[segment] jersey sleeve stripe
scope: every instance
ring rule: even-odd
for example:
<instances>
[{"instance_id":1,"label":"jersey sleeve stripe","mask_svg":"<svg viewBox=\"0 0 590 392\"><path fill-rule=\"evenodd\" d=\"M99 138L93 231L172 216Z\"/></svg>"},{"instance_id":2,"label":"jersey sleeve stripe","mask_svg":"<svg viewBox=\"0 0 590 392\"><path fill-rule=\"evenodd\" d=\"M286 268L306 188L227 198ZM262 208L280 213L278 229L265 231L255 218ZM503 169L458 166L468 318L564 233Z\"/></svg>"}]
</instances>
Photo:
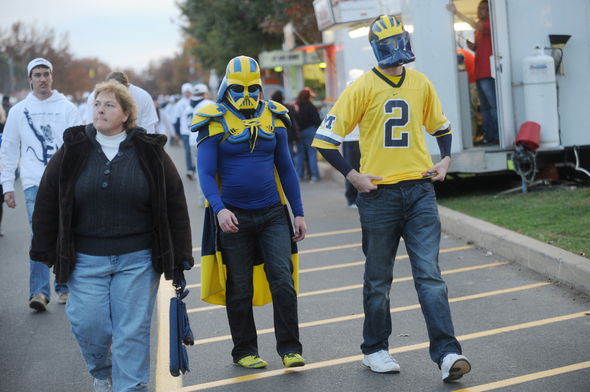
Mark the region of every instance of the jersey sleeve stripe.
<instances>
[{"instance_id":1,"label":"jersey sleeve stripe","mask_svg":"<svg viewBox=\"0 0 590 392\"><path fill-rule=\"evenodd\" d=\"M436 137L438 137L446 134L451 132L451 125L449 121L446 121L442 126L437 129L432 135Z\"/></svg>"},{"instance_id":2,"label":"jersey sleeve stripe","mask_svg":"<svg viewBox=\"0 0 590 392\"><path fill-rule=\"evenodd\" d=\"M344 138L332 132L331 132L321 128L316 131L315 138L329 143L338 146L343 142Z\"/></svg>"}]
</instances>

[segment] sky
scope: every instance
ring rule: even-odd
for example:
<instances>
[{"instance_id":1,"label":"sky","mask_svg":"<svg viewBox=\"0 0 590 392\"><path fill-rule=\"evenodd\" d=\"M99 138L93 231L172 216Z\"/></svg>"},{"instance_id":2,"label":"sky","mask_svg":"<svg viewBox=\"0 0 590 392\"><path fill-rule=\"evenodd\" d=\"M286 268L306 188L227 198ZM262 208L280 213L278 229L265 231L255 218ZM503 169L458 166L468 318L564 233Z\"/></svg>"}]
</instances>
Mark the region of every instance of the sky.
<instances>
[{"instance_id":1,"label":"sky","mask_svg":"<svg viewBox=\"0 0 590 392\"><path fill-rule=\"evenodd\" d=\"M181 32L182 22L180 9L176 4L177 0L103 0L96 2L86 2L78 0L52 0L48 1L30 0L0 0L0 29L5 32L15 21L23 21L28 28L34 24L39 30L53 29L57 36L56 46L64 32L70 34L68 39L70 51L76 59L91 57L107 64L114 70L132 69L138 72L147 68L150 61L156 61L165 57L172 57L181 51L182 39Z\"/></svg>"}]
</instances>

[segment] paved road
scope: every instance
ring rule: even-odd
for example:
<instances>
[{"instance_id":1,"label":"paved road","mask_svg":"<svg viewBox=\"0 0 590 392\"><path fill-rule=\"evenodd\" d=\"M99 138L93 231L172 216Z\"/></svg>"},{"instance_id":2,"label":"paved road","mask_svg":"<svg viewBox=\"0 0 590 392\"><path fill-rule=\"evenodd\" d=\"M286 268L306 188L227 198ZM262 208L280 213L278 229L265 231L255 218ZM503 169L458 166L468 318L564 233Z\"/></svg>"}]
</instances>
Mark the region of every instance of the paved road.
<instances>
[{"instance_id":1,"label":"paved road","mask_svg":"<svg viewBox=\"0 0 590 392\"><path fill-rule=\"evenodd\" d=\"M390 349L403 370L397 375L374 374L361 365L360 348L363 321L362 292L363 259L357 211L345 208L343 189L336 182L325 181L314 184L301 184L309 236L300 245L300 289L299 304L300 330L307 367L285 371L276 352L270 306L255 309L261 356L269 362L268 369L253 371L231 366L231 341L224 309L211 306L199 300L200 271L198 266L186 274L191 292L186 300L196 345L188 348L191 371L180 378L172 378L167 373L165 336L167 326L155 312L152 334L152 376L149 387L151 391L357 391L380 390L411 391L551 391L586 392L590 389L590 300L585 295L552 283L538 274L444 232L441 247L440 265L448 285L456 332L473 367L473 371L458 383L442 384L439 368L429 359L426 329L411 278L411 273L404 247L400 247L391 294L394 332L390 339ZM37 314L27 307L28 264L27 259L29 230L20 183L17 187L17 210L5 210L2 226L7 236L0 238L0 289L3 294L0 304L0 391L92 391L92 378L87 372L65 315L64 307L52 300L48 312ZM198 261L203 210L197 204L195 183L185 178L193 229L194 254ZM170 284L161 285L162 305L157 310L165 321ZM170 151L183 174L181 150L176 148Z\"/></svg>"}]
</instances>

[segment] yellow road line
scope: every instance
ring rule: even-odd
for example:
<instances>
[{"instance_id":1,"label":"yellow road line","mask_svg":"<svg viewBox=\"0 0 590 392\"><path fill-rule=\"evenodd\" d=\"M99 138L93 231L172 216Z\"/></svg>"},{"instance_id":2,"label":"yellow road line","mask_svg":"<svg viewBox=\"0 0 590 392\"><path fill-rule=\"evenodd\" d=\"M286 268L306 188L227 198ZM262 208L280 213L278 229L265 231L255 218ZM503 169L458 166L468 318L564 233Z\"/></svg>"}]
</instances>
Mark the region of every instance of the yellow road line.
<instances>
[{"instance_id":1,"label":"yellow road line","mask_svg":"<svg viewBox=\"0 0 590 392\"><path fill-rule=\"evenodd\" d=\"M319 233L309 234L306 235L306 238L312 238L326 236L343 234L357 232L361 232L361 228L356 228L354 229L350 229L335 231ZM191 250L194 252L199 251L203 248L200 247L196 247Z\"/></svg>"},{"instance_id":2,"label":"yellow road line","mask_svg":"<svg viewBox=\"0 0 590 392\"><path fill-rule=\"evenodd\" d=\"M219 305L211 305L209 306L201 307L190 309L187 310L187 313L193 313L211 310L216 310L225 308L225 306Z\"/></svg>"},{"instance_id":3,"label":"yellow road line","mask_svg":"<svg viewBox=\"0 0 590 392\"><path fill-rule=\"evenodd\" d=\"M309 364L296 370L290 369L283 369L261 372L244 376L226 379L200 384L185 387L178 389L178 392L191 392L228 385L230 385L292 373L309 371L314 369L323 368L362 360L363 355L357 355L348 357L325 361ZM463 341L483 337L530 328L573 319L585 316L587 312L581 312L568 315L505 327L480 332L457 337L458 341ZM391 354L407 352L430 347L428 342L405 346L389 350Z\"/></svg>"},{"instance_id":4,"label":"yellow road line","mask_svg":"<svg viewBox=\"0 0 590 392\"><path fill-rule=\"evenodd\" d=\"M362 243L354 243L356 244L351 244L336 246L322 248L318 248L306 250L302 250L298 251L298 254L305 254L319 252L334 250L337 250L350 248L362 246Z\"/></svg>"},{"instance_id":5,"label":"yellow road line","mask_svg":"<svg viewBox=\"0 0 590 392\"><path fill-rule=\"evenodd\" d=\"M306 250L299 250L297 254L306 254L326 251L346 249L351 248L358 247L362 246L362 243L355 243L351 244L336 246L310 249ZM474 248L472 246L462 246L462 247L440 250L440 253L444 253L452 251L455 251ZM340 268L337 266L331 266L327 267L319 267L317 270L336 268ZM396 260L409 257L406 255L401 256L396 256ZM195 264L192 268L199 268L202 264ZM202 249L200 248L193 248L193 251ZM304 270L300 270L300 272L308 272Z\"/></svg>"},{"instance_id":6,"label":"yellow road line","mask_svg":"<svg viewBox=\"0 0 590 392\"><path fill-rule=\"evenodd\" d=\"M333 235L343 234L357 232L361 232L361 228L357 228L353 229L349 229L336 231L326 232L311 234L306 234L306 238L312 238L324 236Z\"/></svg>"},{"instance_id":7,"label":"yellow road line","mask_svg":"<svg viewBox=\"0 0 590 392\"><path fill-rule=\"evenodd\" d=\"M356 285L346 286L309 292L299 294L298 297L304 297L344 291L362 288L364 284L358 284ZM494 267L509 264L509 262L497 262L476 266L468 267L445 271L442 272L442 275L447 275L456 273L465 272L486 268ZM224 307L215 305L213 306L207 306L189 309L187 313L191 313L222 308ZM411 276L408 277L393 279L392 284L406 281L410 281L414 278ZM408 256L402 256L397 258L399 259L404 258Z\"/></svg>"},{"instance_id":8,"label":"yellow road line","mask_svg":"<svg viewBox=\"0 0 590 392\"><path fill-rule=\"evenodd\" d=\"M482 298L514 292L536 288L553 284L549 282L543 282L534 284L516 287L508 289L493 291L449 299L449 303L453 303ZM338 322L354 320L355 319L364 318L364 313L357 314L309 322L299 324L299 329L314 326L324 325ZM195 345L206 344L221 341L230 340L232 335L225 335L212 338L200 339L195 341ZM393 308L389 312L394 313L411 310L420 309L420 305L418 304L401 307ZM258 335L260 335L274 332L274 328L269 328L256 331Z\"/></svg>"},{"instance_id":9,"label":"yellow road line","mask_svg":"<svg viewBox=\"0 0 590 392\"><path fill-rule=\"evenodd\" d=\"M521 376L499 381L482 385L459 390L453 392L482 392L519 384L544 378L562 374L571 372L583 369L590 368L590 361L583 362L562 367Z\"/></svg>"},{"instance_id":10,"label":"yellow road line","mask_svg":"<svg viewBox=\"0 0 590 392\"><path fill-rule=\"evenodd\" d=\"M162 275L158 292L157 299L158 332L157 360L155 377L156 391L175 391L178 387L182 386L182 377L176 379L172 377L169 371L169 345L170 341L169 328L169 310L170 298L175 297L175 291L170 281L166 281L163 275Z\"/></svg>"},{"instance_id":11,"label":"yellow road line","mask_svg":"<svg viewBox=\"0 0 590 392\"><path fill-rule=\"evenodd\" d=\"M334 269L350 267L362 265L366 262L363 259L363 261L334 265L329 266L319 267L304 269L299 270L299 273L315 272L318 271ZM461 247L451 248L442 250L438 253L445 253L473 248L473 246L463 246ZM396 257L396 261L410 257L407 255L400 255Z\"/></svg>"}]
</instances>

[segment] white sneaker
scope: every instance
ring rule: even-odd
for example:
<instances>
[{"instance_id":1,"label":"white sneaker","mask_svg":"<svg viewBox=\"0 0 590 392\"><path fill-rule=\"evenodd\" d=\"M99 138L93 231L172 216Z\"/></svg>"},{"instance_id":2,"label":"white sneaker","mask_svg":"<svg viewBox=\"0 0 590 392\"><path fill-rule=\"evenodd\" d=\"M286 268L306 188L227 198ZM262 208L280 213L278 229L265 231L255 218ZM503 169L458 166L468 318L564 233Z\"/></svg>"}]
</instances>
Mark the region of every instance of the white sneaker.
<instances>
[{"instance_id":1,"label":"white sneaker","mask_svg":"<svg viewBox=\"0 0 590 392\"><path fill-rule=\"evenodd\" d=\"M454 381L460 379L463 375L471 371L471 366L469 362L465 356L457 354L449 354L445 356L441 365L442 376L443 382L449 382Z\"/></svg>"},{"instance_id":2,"label":"white sneaker","mask_svg":"<svg viewBox=\"0 0 590 392\"><path fill-rule=\"evenodd\" d=\"M111 378L105 379L106 380L102 380L95 378L94 379L94 388L96 392L113 392L111 380Z\"/></svg>"},{"instance_id":3,"label":"white sneaker","mask_svg":"<svg viewBox=\"0 0 590 392\"><path fill-rule=\"evenodd\" d=\"M362 361L363 365L369 368L374 372L383 373L396 373L400 372L400 367L398 363L391 356L387 350L381 350L374 353L367 355L365 355Z\"/></svg>"},{"instance_id":4,"label":"white sneaker","mask_svg":"<svg viewBox=\"0 0 590 392\"><path fill-rule=\"evenodd\" d=\"M68 300L69 296L69 292L63 292L65 293L60 293L58 299L58 303L62 304L66 304Z\"/></svg>"}]
</instances>

